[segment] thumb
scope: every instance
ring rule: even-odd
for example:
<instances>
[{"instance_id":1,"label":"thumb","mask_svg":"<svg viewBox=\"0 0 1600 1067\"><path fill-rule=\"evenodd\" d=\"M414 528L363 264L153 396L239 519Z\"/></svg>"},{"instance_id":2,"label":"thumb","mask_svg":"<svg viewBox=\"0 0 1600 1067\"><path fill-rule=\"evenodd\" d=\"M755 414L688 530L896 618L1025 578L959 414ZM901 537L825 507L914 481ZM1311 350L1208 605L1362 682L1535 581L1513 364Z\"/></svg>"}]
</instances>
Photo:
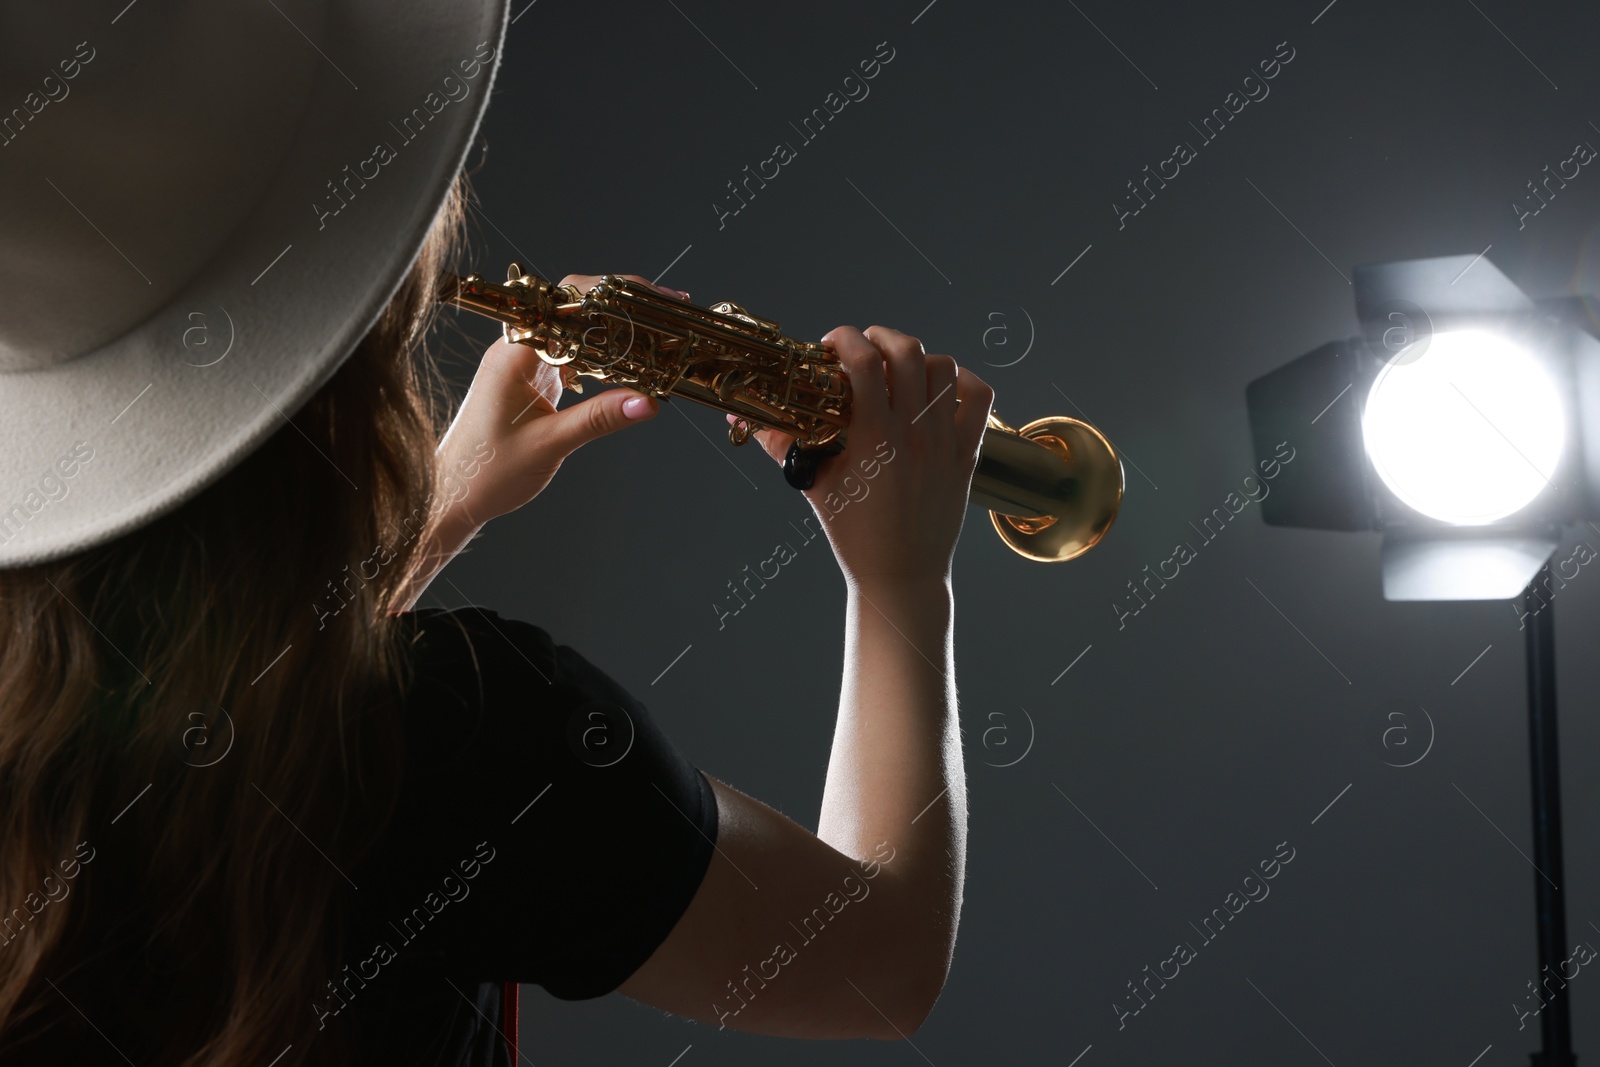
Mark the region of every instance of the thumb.
<instances>
[{"instance_id":1,"label":"thumb","mask_svg":"<svg viewBox=\"0 0 1600 1067\"><path fill-rule=\"evenodd\" d=\"M614 388L575 405L538 419L536 423L542 430L548 447L564 458L585 444L617 431L625 426L652 418L660 408L655 399L632 389Z\"/></svg>"}]
</instances>

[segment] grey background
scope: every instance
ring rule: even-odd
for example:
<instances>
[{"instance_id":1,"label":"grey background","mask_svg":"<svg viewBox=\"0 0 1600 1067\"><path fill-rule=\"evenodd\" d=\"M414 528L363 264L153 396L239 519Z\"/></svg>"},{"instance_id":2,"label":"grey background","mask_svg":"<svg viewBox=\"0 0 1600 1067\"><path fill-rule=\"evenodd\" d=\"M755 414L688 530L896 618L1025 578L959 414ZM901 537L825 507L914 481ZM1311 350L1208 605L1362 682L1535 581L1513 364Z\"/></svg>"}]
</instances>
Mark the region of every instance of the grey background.
<instances>
[{"instance_id":1,"label":"grey background","mask_svg":"<svg viewBox=\"0 0 1600 1067\"><path fill-rule=\"evenodd\" d=\"M1461 1064L1525 1063L1538 1023L1519 1031L1513 1007L1535 975L1522 638L1508 603L1390 604L1381 600L1376 536L1265 528L1251 507L1120 632L1111 604L1252 471L1244 384L1320 343L1357 332L1348 275L1356 262L1480 252L1535 296L1600 289L1600 176L1586 170L1520 232L1509 203L1581 141L1600 144L1599 16L1591 6L1487 0L1188 5L903 3L764 6L707 0L606 4L518 3L484 137L474 265L493 278L515 257L546 274L639 272L690 292L698 304L729 298L809 339L840 323L901 327L984 375L1010 422L1082 409L1129 458L1125 509L1106 541L1081 560L1046 568L1010 554L974 507L956 556L957 664L972 813L967 892L954 969L937 1010L912 1042L818 1044L715 1031L614 996L572 1005L525 988L522 1048L532 1064L837 1064L1072 1063ZM844 586L824 541L814 542L720 632L713 606L743 567L765 558L810 509L756 448L729 449L721 414L678 401L649 423L582 449L535 503L493 525L429 592L432 603L479 602L542 625L639 694L694 763L814 827L838 694ZM1570 941L1600 940L1593 645L1600 583L1587 569L1557 596ZM1284 840L1296 858L1142 1013L1116 1025L1126 983L1157 962ZM896 56L812 144L790 129L884 40ZM1286 40L1296 57L1211 145L1189 130ZM1112 203L1183 139L1200 155L1120 232ZM720 229L713 203L781 140L799 156ZM1600 1057L1600 974L1571 982L1578 1053ZM493 325L461 322L482 343Z\"/></svg>"}]
</instances>

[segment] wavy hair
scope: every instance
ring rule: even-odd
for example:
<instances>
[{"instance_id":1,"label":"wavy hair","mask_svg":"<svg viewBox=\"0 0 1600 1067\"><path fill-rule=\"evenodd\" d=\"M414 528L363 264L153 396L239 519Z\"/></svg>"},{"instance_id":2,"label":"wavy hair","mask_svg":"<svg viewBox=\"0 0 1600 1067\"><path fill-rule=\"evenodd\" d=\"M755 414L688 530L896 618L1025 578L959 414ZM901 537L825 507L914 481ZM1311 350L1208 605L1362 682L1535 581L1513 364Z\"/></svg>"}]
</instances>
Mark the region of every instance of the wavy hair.
<instances>
[{"instance_id":1,"label":"wavy hair","mask_svg":"<svg viewBox=\"0 0 1600 1067\"><path fill-rule=\"evenodd\" d=\"M132 533L64 559L0 573L0 1063L133 1062L171 1067L265 1064L293 1043L296 1063L348 1063L352 1036L335 1025L318 1033L311 1004L339 968L347 878L392 817L403 754L398 708L410 671L396 618L422 565L420 528L436 520L434 452L448 407L442 375L425 342L434 314L435 279L461 250L467 187L463 176L455 182L414 264L382 314L335 374L284 426L231 471L182 506ZM364 573L377 545L392 553L372 578ZM346 605L330 617L331 591Z\"/></svg>"}]
</instances>

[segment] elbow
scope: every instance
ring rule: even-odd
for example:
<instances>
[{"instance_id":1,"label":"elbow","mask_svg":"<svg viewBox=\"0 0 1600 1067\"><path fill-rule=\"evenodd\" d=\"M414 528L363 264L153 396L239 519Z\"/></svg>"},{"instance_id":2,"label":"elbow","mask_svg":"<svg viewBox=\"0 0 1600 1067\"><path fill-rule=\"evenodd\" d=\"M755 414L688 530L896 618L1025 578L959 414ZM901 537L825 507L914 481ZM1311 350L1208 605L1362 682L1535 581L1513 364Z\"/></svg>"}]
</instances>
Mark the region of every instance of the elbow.
<instances>
[{"instance_id":1,"label":"elbow","mask_svg":"<svg viewBox=\"0 0 1600 1067\"><path fill-rule=\"evenodd\" d=\"M915 1034L922 1026L931 1013L937 996L924 1000L909 1009L902 1010L899 1019L895 1020L892 1031L879 1035L884 1039L892 1041L908 1038Z\"/></svg>"},{"instance_id":2,"label":"elbow","mask_svg":"<svg viewBox=\"0 0 1600 1067\"><path fill-rule=\"evenodd\" d=\"M882 976L885 987L894 990L893 1003L884 1005L881 1013L885 1026L880 1036L888 1041L908 1037L918 1031L930 1016L945 987L953 961L955 937L955 920L940 916L931 927L925 922L914 922L904 925L896 924L894 942L900 949L882 958L895 961L892 974Z\"/></svg>"},{"instance_id":3,"label":"elbow","mask_svg":"<svg viewBox=\"0 0 1600 1067\"><path fill-rule=\"evenodd\" d=\"M911 1036L921 1028L931 1014L945 984L948 973L948 962L941 962L934 965L922 965L903 975L896 986L896 995L894 1005L885 1005L883 1016L884 1025L874 1036L884 1040L900 1040Z\"/></svg>"}]
</instances>

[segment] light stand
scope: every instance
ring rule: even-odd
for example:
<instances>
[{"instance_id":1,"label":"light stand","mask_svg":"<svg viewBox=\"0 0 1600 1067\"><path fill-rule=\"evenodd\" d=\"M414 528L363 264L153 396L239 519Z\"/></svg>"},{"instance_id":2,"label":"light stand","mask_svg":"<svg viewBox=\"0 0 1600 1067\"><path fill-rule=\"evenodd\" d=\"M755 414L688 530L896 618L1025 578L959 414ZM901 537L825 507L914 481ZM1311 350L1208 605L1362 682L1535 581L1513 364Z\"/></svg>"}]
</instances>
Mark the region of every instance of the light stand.
<instances>
[{"instance_id":1,"label":"light stand","mask_svg":"<svg viewBox=\"0 0 1600 1067\"><path fill-rule=\"evenodd\" d=\"M1562 985L1551 994L1540 1016L1542 1050L1531 1056L1532 1067L1574 1067L1577 1059L1572 1050L1570 1010L1561 965L1567 958L1564 901L1558 888L1564 882L1554 652L1553 598L1528 617L1526 632L1526 661L1534 855L1539 983L1544 983L1546 972L1557 976ZM1532 604L1540 584L1549 592L1550 566L1548 560L1524 593L1524 608Z\"/></svg>"},{"instance_id":2,"label":"light stand","mask_svg":"<svg viewBox=\"0 0 1600 1067\"><path fill-rule=\"evenodd\" d=\"M1249 383L1245 393L1256 459L1266 464L1281 442L1294 441L1298 458L1258 510L1268 525L1381 533L1383 596L1389 601L1525 600L1525 641L1533 834L1541 1050L1531 1055L1532 1067L1573 1067L1566 928L1552 605L1550 560L1565 524L1600 518L1600 296L1582 295L1536 301L1480 255L1463 255L1355 266L1352 284L1362 336L1327 343ZM1492 475L1483 458L1503 443L1514 451Z\"/></svg>"}]
</instances>

